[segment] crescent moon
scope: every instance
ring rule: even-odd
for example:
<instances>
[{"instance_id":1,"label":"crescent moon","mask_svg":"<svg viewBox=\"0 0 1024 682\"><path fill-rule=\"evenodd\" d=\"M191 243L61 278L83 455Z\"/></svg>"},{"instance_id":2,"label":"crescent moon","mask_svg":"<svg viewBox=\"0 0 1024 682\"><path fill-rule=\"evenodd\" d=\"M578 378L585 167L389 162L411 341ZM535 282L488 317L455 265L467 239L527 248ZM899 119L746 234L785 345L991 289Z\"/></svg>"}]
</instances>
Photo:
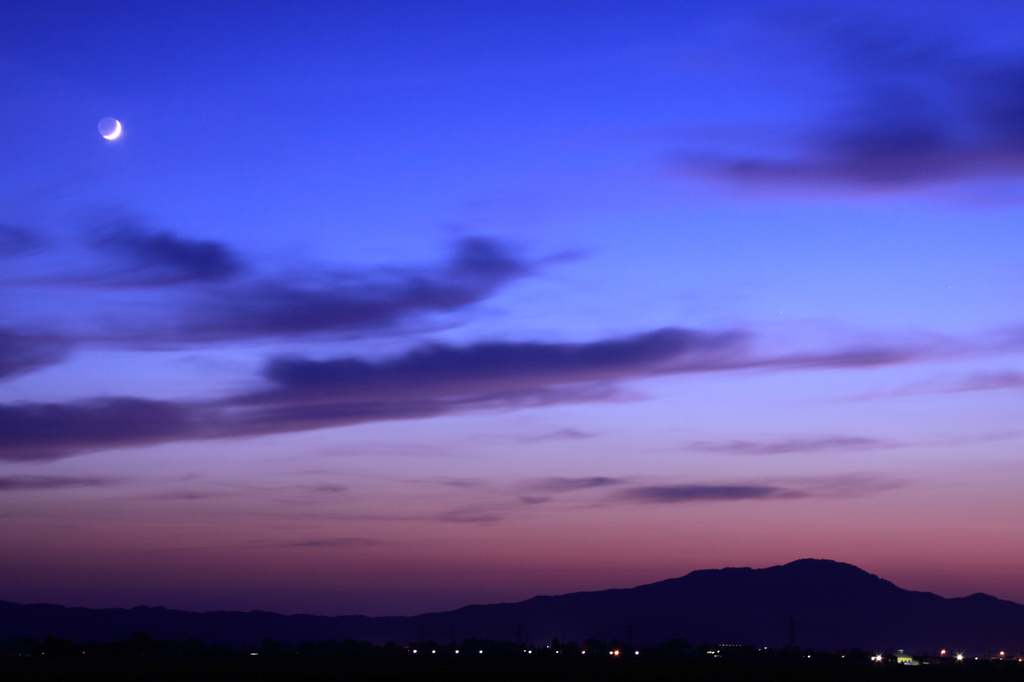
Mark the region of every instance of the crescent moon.
<instances>
[{"instance_id":1,"label":"crescent moon","mask_svg":"<svg viewBox=\"0 0 1024 682\"><path fill-rule=\"evenodd\" d=\"M108 134L101 136L108 140L115 140L121 135L122 131L122 127L120 121L115 120L115 129Z\"/></svg>"}]
</instances>

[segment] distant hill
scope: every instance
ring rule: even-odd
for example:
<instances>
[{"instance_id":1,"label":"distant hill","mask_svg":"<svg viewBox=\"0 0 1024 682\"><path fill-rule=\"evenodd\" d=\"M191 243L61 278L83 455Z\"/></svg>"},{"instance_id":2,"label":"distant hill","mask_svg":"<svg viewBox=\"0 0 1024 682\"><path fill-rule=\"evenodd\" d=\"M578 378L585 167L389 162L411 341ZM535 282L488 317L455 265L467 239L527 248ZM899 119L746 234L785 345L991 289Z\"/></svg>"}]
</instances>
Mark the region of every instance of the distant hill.
<instances>
[{"instance_id":1,"label":"distant hill","mask_svg":"<svg viewBox=\"0 0 1024 682\"><path fill-rule=\"evenodd\" d=\"M520 627L524 639L536 644L548 643L552 637L583 642L587 637L627 640L630 625L636 646L652 645L670 638L684 638L693 643L728 643L778 647L789 643L791 617L797 646L828 650L857 647L870 651L897 648L918 652L941 649L969 652L1024 651L1024 606L979 593L965 598L946 599L932 593L908 591L852 565L824 560L805 559L766 569L734 568L695 571L685 576L634 588L535 597L524 602L468 606L453 611L401 617L282 615L263 611L198 613L146 607L130 609L85 609L43 604L24 605L0 601L0 640L51 635L81 641L107 641L145 630L155 638L177 639L192 637L211 642L256 646L266 636L291 645L302 641L351 638L381 643L391 639L401 644L424 638L442 642L470 637L514 640Z\"/></svg>"}]
</instances>

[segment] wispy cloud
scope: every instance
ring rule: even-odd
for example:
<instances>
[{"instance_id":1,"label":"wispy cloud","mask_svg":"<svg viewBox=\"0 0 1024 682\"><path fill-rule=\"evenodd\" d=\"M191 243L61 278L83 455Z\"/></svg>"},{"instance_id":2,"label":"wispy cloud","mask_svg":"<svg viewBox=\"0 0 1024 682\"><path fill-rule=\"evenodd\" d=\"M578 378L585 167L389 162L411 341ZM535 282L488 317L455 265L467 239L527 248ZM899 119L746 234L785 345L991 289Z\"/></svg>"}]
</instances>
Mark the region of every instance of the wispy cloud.
<instances>
[{"instance_id":1,"label":"wispy cloud","mask_svg":"<svg viewBox=\"0 0 1024 682\"><path fill-rule=\"evenodd\" d=\"M185 237L169 231L155 231L129 219L114 219L87 230L83 250L75 251L58 242L36 262L23 263L20 270L8 272L0 281L5 296L14 301L25 288L84 296L89 305L72 307L51 322L54 329L66 329L65 335L76 342L122 348L178 347L252 339L313 338L324 335L394 333L416 318L456 311L488 298L505 285L534 271L535 264L515 256L507 245L481 236L459 239L444 262L425 266L386 266L357 269L306 266L286 274L263 271L223 242ZM0 236L8 251L16 250L19 233L8 227Z\"/></svg>"},{"instance_id":2,"label":"wispy cloud","mask_svg":"<svg viewBox=\"0 0 1024 682\"><path fill-rule=\"evenodd\" d=\"M0 329L0 379L17 375L60 362L67 354L72 346L69 339L57 335L21 333Z\"/></svg>"},{"instance_id":3,"label":"wispy cloud","mask_svg":"<svg viewBox=\"0 0 1024 682\"><path fill-rule=\"evenodd\" d=\"M907 481L869 474L847 474L822 477L795 477L748 482L724 484L672 484L628 487L618 492L609 499L613 501L662 504L758 500L791 500L809 498L845 498L865 496L898 489L908 485Z\"/></svg>"},{"instance_id":4,"label":"wispy cloud","mask_svg":"<svg viewBox=\"0 0 1024 682\"><path fill-rule=\"evenodd\" d=\"M178 491L171 491L155 494L147 497L147 499L169 501L194 501L229 497L224 493L203 492L194 490L180 490Z\"/></svg>"},{"instance_id":5,"label":"wispy cloud","mask_svg":"<svg viewBox=\"0 0 1024 682\"><path fill-rule=\"evenodd\" d=\"M483 483L482 479L470 478L448 478L437 481L439 483L445 486L463 489L468 489L480 487Z\"/></svg>"},{"instance_id":6,"label":"wispy cloud","mask_svg":"<svg viewBox=\"0 0 1024 682\"><path fill-rule=\"evenodd\" d=\"M16 256L31 252L40 248L45 244L45 240L35 232L21 227L4 224L0 224L0 258Z\"/></svg>"},{"instance_id":7,"label":"wispy cloud","mask_svg":"<svg viewBox=\"0 0 1024 682\"><path fill-rule=\"evenodd\" d=\"M618 499L640 502L663 503L758 500L781 497L791 497L793 492L772 486L750 485L705 485L682 484L676 485L641 486L627 489L618 494Z\"/></svg>"},{"instance_id":8,"label":"wispy cloud","mask_svg":"<svg viewBox=\"0 0 1024 682\"><path fill-rule=\"evenodd\" d=\"M176 334L185 341L209 341L266 337L292 337L328 332L382 332L419 315L454 311L486 299L502 286L529 273L532 266L513 256L504 245L492 240L478 237L460 240L448 261L435 268L387 268L363 272L312 272L300 277L245 279L231 285L207 289L198 307L189 307L181 316L176 327L168 332L171 339Z\"/></svg>"},{"instance_id":9,"label":"wispy cloud","mask_svg":"<svg viewBox=\"0 0 1024 682\"><path fill-rule=\"evenodd\" d=\"M99 286L126 287L164 287L196 282L221 282L239 274L243 268L241 259L224 244L216 241L187 239L168 231L150 231L131 220L119 219L92 227L88 235L88 245L105 258L104 266L91 279L86 279L83 283Z\"/></svg>"},{"instance_id":10,"label":"wispy cloud","mask_svg":"<svg viewBox=\"0 0 1024 682\"><path fill-rule=\"evenodd\" d=\"M774 440L748 440L702 441L692 442L685 447L689 450L703 452L746 455L768 455L810 452L878 449L900 447L899 443L874 438L851 436L820 436L816 437L793 438Z\"/></svg>"},{"instance_id":11,"label":"wispy cloud","mask_svg":"<svg viewBox=\"0 0 1024 682\"><path fill-rule=\"evenodd\" d=\"M571 478L561 477L553 477L523 481L521 485L527 489L540 492L559 493L618 485L623 483L626 479L600 476Z\"/></svg>"},{"instance_id":12,"label":"wispy cloud","mask_svg":"<svg viewBox=\"0 0 1024 682\"><path fill-rule=\"evenodd\" d=\"M319 403L411 400L475 395L482 396L514 393L544 387L616 379L626 376L721 367L743 351L744 336L734 332L714 333L668 328L628 337L585 343L493 342L459 347L441 344L426 345L390 360L371 362L353 358L321 361L295 357L274 358L264 372L275 388L236 399L238 404Z\"/></svg>"},{"instance_id":13,"label":"wispy cloud","mask_svg":"<svg viewBox=\"0 0 1024 682\"><path fill-rule=\"evenodd\" d=\"M366 548L385 544L381 541L368 538L356 537L339 537L337 538L315 538L289 543L288 546L295 547L334 548Z\"/></svg>"},{"instance_id":14,"label":"wispy cloud","mask_svg":"<svg viewBox=\"0 0 1024 682\"><path fill-rule=\"evenodd\" d=\"M851 498L867 496L905 488L911 485L911 481L901 478L864 473L825 476L793 477L779 480L782 484L793 487L808 497L829 498Z\"/></svg>"},{"instance_id":15,"label":"wispy cloud","mask_svg":"<svg viewBox=\"0 0 1024 682\"><path fill-rule=\"evenodd\" d=\"M746 153L685 152L676 157L682 171L750 185L784 187L799 191L818 191L829 188L862 191L889 191L943 182L997 176L1024 178L1024 54L983 55L919 33L919 27L881 28L884 22L831 21L805 25L800 40L811 40L821 51L821 63L832 66L832 76L856 93L849 102L800 136L788 147Z\"/></svg>"},{"instance_id":16,"label":"wispy cloud","mask_svg":"<svg viewBox=\"0 0 1024 682\"><path fill-rule=\"evenodd\" d=\"M0 405L0 459L14 461L56 459L80 452L177 440L196 439L206 434L213 436L217 432L204 427L199 409L188 404L127 398L114 398L62 403L39 404L35 403Z\"/></svg>"},{"instance_id":17,"label":"wispy cloud","mask_svg":"<svg viewBox=\"0 0 1024 682\"><path fill-rule=\"evenodd\" d=\"M344 492L348 489L347 486L326 484L311 487L310 491L315 493L330 494L335 494Z\"/></svg>"},{"instance_id":18,"label":"wispy cloud","mask_svg":"<svg viewBox=\"0 0 1024 682\"><path fill-rule=\"evenodd\" d=\"M956 377L943 377L909 384L899 388L856 395L853 400L864 400L868 399L902 397L930 394L954 393L1024 388L1024 373L1013 370L1003 371L979 371Z\"/></svg>"},{"instance_id":19,"label":"wispy cloud","mask_svg":"<svg viewBox=\"0 0 1024 682\"><path fill-rule=\"evenodd\" d=\"M429 517L433 520L449 523L466 524L489 524L499 522L505 518L503 511L488 507L472 506L448 511Z\"/></svg>"},{"instance_id":20,"label":"wispy cloud","mask_svg":"<svg viewBox=\"0 0 1024 682\"><path fill-rule=\"evenodd\" d=\"M47 490L109 485L111 481L107 479L64 476L21 475L0 477L0 491Z\"/></svg>"},{"instance_id":21,"label":"wispy cloud","mask_svg":"<svg viewBox=\"0 0 1024 682\"><path fill-rule=\"evenodd\" d=\"M553 440L575 440L592 438L594 434L576 429L572 428L564 428L544 433L519 437L520 442L539 442Z\"/></svg>"}]
</instances>

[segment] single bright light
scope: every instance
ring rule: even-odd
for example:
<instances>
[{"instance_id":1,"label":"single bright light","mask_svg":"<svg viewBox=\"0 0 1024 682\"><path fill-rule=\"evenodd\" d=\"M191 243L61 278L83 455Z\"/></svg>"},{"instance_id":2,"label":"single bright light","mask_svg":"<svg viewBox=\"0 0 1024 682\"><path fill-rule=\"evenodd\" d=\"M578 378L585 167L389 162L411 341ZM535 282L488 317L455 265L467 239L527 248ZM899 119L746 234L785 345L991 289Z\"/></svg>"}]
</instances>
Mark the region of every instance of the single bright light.
<instances>
[{"instance_id":1,"label":"single bright light","mask_svg":"<svg viewBox=\"0 0 1024 682\"><path fill-rule=\"evenodd\" d=\"M956 660L961 661L962 661L964 657L963 656L962 654L959 654L956 656Z\"/></svg>"}]
</instances>

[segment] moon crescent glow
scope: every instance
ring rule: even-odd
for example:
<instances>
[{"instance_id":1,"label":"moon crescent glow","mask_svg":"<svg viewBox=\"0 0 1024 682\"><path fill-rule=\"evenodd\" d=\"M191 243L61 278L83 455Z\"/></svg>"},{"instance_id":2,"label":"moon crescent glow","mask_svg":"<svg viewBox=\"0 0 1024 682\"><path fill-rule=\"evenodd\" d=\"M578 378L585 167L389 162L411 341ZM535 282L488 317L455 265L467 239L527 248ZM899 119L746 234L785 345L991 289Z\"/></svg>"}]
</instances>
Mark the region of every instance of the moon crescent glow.
<instances>
[{"instance_id":1,"label":"moon crescent glow","mask_svg":"<svg viewBox=\"0 0 1024 682\"><path fill-rule=\"evenodd\" d=\"M108 140L115 140L122 134L122 127L120 121L113 119L103 119L100 123L100 131L102 137ZM113 123L113 129L109 129L111 120ZM104 133L104 130L108 130L109 132Z\"/></svg>"}]
</instances>

